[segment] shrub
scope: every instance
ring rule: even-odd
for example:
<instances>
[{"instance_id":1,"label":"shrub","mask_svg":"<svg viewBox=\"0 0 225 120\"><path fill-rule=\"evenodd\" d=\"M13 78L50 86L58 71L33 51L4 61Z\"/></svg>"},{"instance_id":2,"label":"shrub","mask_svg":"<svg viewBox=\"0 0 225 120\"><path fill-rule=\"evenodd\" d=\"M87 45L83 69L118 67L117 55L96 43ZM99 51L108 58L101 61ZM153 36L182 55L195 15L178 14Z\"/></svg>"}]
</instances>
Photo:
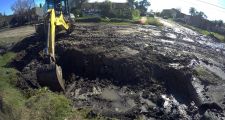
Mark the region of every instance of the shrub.
<instances>
[{"instance_id":1,"label":"shrub","mask_svg":"<svg viewBox=\"0 0 225 120\"><path fill-rule=\"evenodd\" d=\"M132 10L132 14L131 12L132 16L132 19L139 19L140 17L140 11L136 9Z\"/></svg>"},{"instance_id":2,"label":"shrub","mask_svg":"<svg viewBox=\"0 0 225 120\"><path fill-rule=\"evenodd\" d=\"M155 18L151 17L148 17L147 24L157 26L163 26L163 24L159 22L159 20Z\"/></svg>"}]
</instances>

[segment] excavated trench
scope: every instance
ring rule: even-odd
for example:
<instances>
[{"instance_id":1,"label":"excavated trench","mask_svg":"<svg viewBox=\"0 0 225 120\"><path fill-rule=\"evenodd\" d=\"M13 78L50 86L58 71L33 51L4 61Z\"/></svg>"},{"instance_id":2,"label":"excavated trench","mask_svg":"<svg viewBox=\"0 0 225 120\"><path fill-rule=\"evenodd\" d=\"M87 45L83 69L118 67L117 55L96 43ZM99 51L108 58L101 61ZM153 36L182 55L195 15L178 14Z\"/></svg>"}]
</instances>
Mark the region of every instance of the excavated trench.
<instances>
[{"instance_id":1,"label":"excavated trench","mask_svg":"<svg viewBox=\"0 0 225 120\"><path fill-rule=\"evenodd\" d=\"M130 52L120 52L120 54L112 54L112 52L108 52L102 51L98 49L81 49L74 47L71 49L66 49L62 47L58 49L59 57L58 64L62 66L64 76L67 82L67 94L69 94L70 98L74 100L75 104L75 107L83 107L86 105L91 108L95 111L111 117L116 115L120 115L120 117L125 119L130 118L136 118L139 113L133 113L136 111L142 111L143 107L143 103L142 99L147 99L153 102L154 105L162 107L165 101L162 99L162 95L173 96L180 104L184 104L189 105L193 101L199 105L200 101L195 89L191 83L193 78L192 77L192 71L188 68L176 69L172 67L169 67L167 62L172 62L171 59L158 54L156 54L149 52L148 55L144 55L147 53L137 52L134 54L127 54ZM117 108L121 103L125 104L123 100L120 104L112 107L114 105L103 105L107 100L111 103L115 98L111 96L120 96L119 99L128 99L128 103L129 105L122 108ZM77 89L84 89L85 87L86 92L92 92L92 94L86 94L86 98L81 100L77 100ZM126 92L122 92L119 90L124 88L125 86L127 92L127 90L133 91L136 94L131 94ZM105 92L110 95L109 98L101 97ZM99 93L94 94L95 87L100 88ZM133 104L129 103L129 99L130 100L134 100ZM162 114L158 111L155 115ZM83 85L85 84L96 84L94 85ZM122 109L122 114L119 109ZM98 109L96 106L97 103ZM78 82L83 81L80 83Z\"/></svg>"},{"instance_id":2,"label":"excavated trench","mask_svg":"<svg viewBox=\"0 0 225 120\"><path fill-rule=\"evenodd\" d=\"M63 70L64 74L66 80L70 79L69 75L70 76L73 74L87 78L90 80L94 80L97 78L102 79L106 79L111 80L112 83L118 86L122 86L127 85L133 86L148 87L151 83L151 79L161 82L167 89L168 94L176 95L178 100L183 103L188 103L192 101L198 102L194 92L193 94L194 89L191 84L192 76L192 72L184 69L179 70L172 68L161 66L157 64L151 63L143 63L143 61L133 60L130 58L114 58L108 57L97 53L88 53L83 51L75 50L68 50L60 57L59 62ZM136 56L132 57L135 58Z\"/></svg>"}]
</instances>

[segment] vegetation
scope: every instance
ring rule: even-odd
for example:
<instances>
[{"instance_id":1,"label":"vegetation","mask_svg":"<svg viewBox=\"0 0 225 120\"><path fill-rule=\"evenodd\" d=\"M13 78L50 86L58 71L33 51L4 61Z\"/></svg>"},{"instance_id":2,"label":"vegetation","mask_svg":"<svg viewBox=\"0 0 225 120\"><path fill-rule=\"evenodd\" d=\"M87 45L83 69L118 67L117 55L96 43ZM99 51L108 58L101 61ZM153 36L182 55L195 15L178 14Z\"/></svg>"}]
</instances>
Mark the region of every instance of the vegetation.
<instances>
[{"instance_id":1,"label":"vegetation","mask_svg":"<svg viewBox=\"0 0 225 120\"><path fill-rule=\"evenodd\" d=\"M57 94L50 91L46 88L38 89L34 90L32 89L25 92L23 92L17 88L16 89L16 84L18 76L17 75L18 71L12 68L9 68L8 65L16 55L17 54L9 52L3 55L0 55L0 120L55 120L66 120L64 119L73 120L88 119L88 115L91 111L87 109L77 110L73 109L71 105L71 101L67 99L64 95ZM95 119L104 119L104 117L99 116L101 115L97 115L96 114Z\"/></svg>"},{"instance_id":2,"label":"vegetation","mask_svg":"<svg viewBox=\"0 0 225 120\"><path fill-rule=\"evenodd\" d=\"M200 11L199 13L194 7L192 7L189 9L189 14L190 12L191 16L200 16L201 18L205 18L206 20L207 17L204 12Z\"/></svg>"},{"instance_id":3,"label":"vegetation","mask_svg":"<svg viewBox=\"0 0 225 120\"><path fill-rule=\"evenodd\" d=\"M147 14L147 10L150 5L151 5L149 1L148 3L148 0L139 0L141 1L136 1L134 5L135 5L135 8L139 10L141 12L141 16L145 16Z\"/></svg>"},{"instance_id":4,"label":"vegetation","mask_svg":"<svg viewBox=\"0 0 225 120\"><path fill-rule=\"evenodd\" d=\"M139 24L141 19L140 18L131 20L127 19L115 18L107 18L95 17L91 16L88 16L84 17L76 18L76 22L94 22L101 23L99 22L106 23L117 25L124 25L135 24ZM147 19L144 24L147 25L162 26L163 26L162 22L161 24L159 20L153 17L146 17Z\"/></svg>"},{"instance_id":5,"label":"vegetation","mask_svg":"<svg viewBox=\"0 0 225 120\"><path fill-rule=\"evenodd\" d=\"M150 3L146 0L134 1L136 0L129 0L127 4L125 3L112 3L111 1L107 0L101 3L87 3L87 0L78 0L78 1L74 3L77 4L76 7L72 8L72 12L76 15L74 16L85 16L86 13L95 14L92 16L98 16L110 18L131 19L130 20L141 18L139 17L142 15L144 16L147 15L147 9L150 5ZM78 4L79 2L79 6Z\"/></svg>"},{"instance_id":6,"label":"vegetation","mask_svg":"<svg viewBox=\"0 0 225 120\"><path fill-rule=\"evenodd\" d=\"M201 66L199 66L195 68L194 71L194 73L197 77L198 75L198 77L203 83L208 84L215 84L219 82L217 81L221 81L221 78L216 75L210 71L205 68Z\"/></svg>"},{"instance_id":7,"label":"vegetation","mask_svg":"<svg viewBox=\"0 0 225 120\"><path fill-rule=\"evenodd\" d=\"M24 25L26 23L31 21L32 19L33 12L32 10L35 5L34 0L16 0L14 4L11 7L12 11L14 12L14 16L12 20L11 19L11 23L13 26L17 26Z\"/></svg>"},{"instance_id":8,"label":"vegetation","mask_svg":"<svg viewBox=\"0 0 225 120\"><path fill-rule=\"evenodd\" d=\"M221 42L225 42L225 36L221 34L214 32L212 32L198 28L192 26L186 25L184 25L184 26L189 28L202 34L205 35L209 36L214 37L220 41Z\"/></svg>"},{"instance_id":9,"label":"vegetation","mask_svg":"<svg viewBox=\"0 0 225 120\"><path fill-rule=\"evenodd\" d=\"M124 6L124 8L115 8L113 7L113 3L109 1L106 1L104 2L99 5L100 15L103 17L114 18L129 19L135 19L140 17L140 11L137 9L132 9L128 7L130 6Z\"/></svg>"},{"instance_id":10,"label":"vegetation","mask_svg":"<svg viewBox=\"0 0 225 120\"><path fill-rule=\"evenodd\" d=\"M147 20L147 24L157 26L163 26L163 24L157 19L153 17L148 17Z\"/></svg>"}]
</instances>

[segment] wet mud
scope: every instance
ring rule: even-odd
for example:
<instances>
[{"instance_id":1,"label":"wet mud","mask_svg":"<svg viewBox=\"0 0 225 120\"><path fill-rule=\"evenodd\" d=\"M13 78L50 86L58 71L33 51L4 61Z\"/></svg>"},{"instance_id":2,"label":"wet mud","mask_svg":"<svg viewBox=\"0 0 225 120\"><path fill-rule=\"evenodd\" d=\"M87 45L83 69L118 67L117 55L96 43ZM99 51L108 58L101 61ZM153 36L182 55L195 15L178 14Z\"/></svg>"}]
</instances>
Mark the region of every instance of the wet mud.
<instances>
[{"instance_id":1,"label":"wet mud","mask_svg":"<svg viewBox=\"0 0 225 120\"><path fill-rule=\"evenodd\" d=\"M66 35L62 33L58 34L56 43L57 63L62 67L64 79L66 80L66 90L64 94L73 101L74 108L81 109L91 109L93 114L106 116L111 118L126 119L220 119L224 119L224 109L225 83L224 78L225 66L225 49L223 43L219 43L213 38L201 35L189 29L183 28L176 28L134 25L126 26L120 26L101 24L76 25L75 30L71 35ZM40 87L36 80L36 68L44 64L43 55L44 43L39 36L33 36L24 40L12 49L19 53L17 59L11 64L21 71L21 78L17 84L21 89L36 88Z\"/></svg>"}]
</instances>

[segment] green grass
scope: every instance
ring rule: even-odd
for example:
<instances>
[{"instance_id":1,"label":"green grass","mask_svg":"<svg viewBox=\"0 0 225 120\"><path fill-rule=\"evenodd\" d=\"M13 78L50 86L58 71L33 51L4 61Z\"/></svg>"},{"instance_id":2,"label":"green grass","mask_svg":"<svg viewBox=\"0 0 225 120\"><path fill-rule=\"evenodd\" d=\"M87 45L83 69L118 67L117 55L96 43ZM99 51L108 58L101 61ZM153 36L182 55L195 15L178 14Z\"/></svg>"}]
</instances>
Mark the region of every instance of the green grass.
<instances>
[{"instance_id":1,"label":"green grass","mask_svg":"<svg viewBox=\"0 0 225 120\"><path fill-rule=\"evenodd\" d=\"M159 20L153 17L148 17L147 20L147 24L157 26L163 26L163 25L162 22L161 24Z\"/></svg>"},{"instance_id":2,"label":"green grass","mask_svg":"<svg viewBox=\"0 0 225 120\"><path fill-rule=\"evenodd\" d=\"M80 22L89 22L93 21L96 22L109 24L116 25L128 25L135 24L139 24L140 17L136 18L132 20L125 19L115 18L110 18L112 19L108 18L95 17L91 16L93 17L88 16L84 16L84 17L77 18L77 21ZM159 20L153 17L147 17L147 20L145 24L147 25L162 26L163 26L162 22L161 24Z\"/></svg>"},{"instance_id":3,"label":"green grass","mask_svg":"<svg viewBox=\"0 0 225 120\"><path fill-rule=\"evenodd\" d=\"M3 105L2 110L0 107L0 120L66 120L64 119L72 120L91 119L87 116L90 111L89 109L77 110L72 108L72 102L63 95L62 94L54 93L49 90L46 88L36 89L32 89L24 91L22 91L18 88L16 86L17 78L18 78L17 74L18 72L16 69L7 67L9 66L7 65L15 58L16 54L11 52L9 52L3 55L0 55L0 106ZM106 118L99 115L98 115L93 118L90 118L95 120L100 119L106 119Z\"/></svg>"},{"instance_id":4,"label":"green grass","mask_svg":"<svg viewBox=\"0 0 225 120\"><path fill-rule=\"evenodd\" d=\"M20 120L24 120L37 119L35 120L47 119L49 118L53 120L54 119L63 119L68 116L71 112L70 102L64 96L49 92L35 92L32 97L28 98L24 96L22 92L17 88L15 87L17 80L17 75L18 71L17 70L12 68L8 68L8 65L16 55L17 54L9 52L1 56L0 54L0 97L2 100L3 107L1 111L3 111L4 112L0 112L0 119L4 119L8 120L13 119ZM45 113L49 113L47 114L43 114Z\"/></svg>"},{"instance_id":5,"label":"green grass","mask_svg":"<svg viewBox=\"0 0 225 120\"><path fill-rule=\"evenodd\" d=\"M182 25L184 26L198 32L204 35L210 36L214 36L216 38L221 42L225 42L225 35L220 34L218 33L212 32L198 28L188 25Z\"/></svg>"},{"instance_id":6,"label":"green grass","mask_svg":"<svg viewBox=\"0 0 225 120\"><path fill-rule=\"evenodd\" d=\"M194 69L194 74L203 82L209 84L215 84L220 83L220 82L222 79L210 71L203 67L199 66Z\"/></svg>"},{"instance_id":7,"label":"green grass","mask_svg":"<svg viewBox=\"0 0 225 120\"><path fill-rule=\"evenodd\" d=\"M0 57L0 98L2 99L3 103L3 110L6 114L1 113L3 118L9 119L13 119L18 118L20 113L21 113L22 107L24 104L25 99L23 95L15 88L16 76L17 70L16 70L12 68L7 68L7 64L15 57L15 54L13 53L8 53L1 56ZM0 118L1 120L1 116Z\"/></svg>"},{"instance_id":8,"label":"green grass","mask_svg":"<svg viewBox=\"0 0 225 120\"><path fill-rule=\"evenodd\" d=\"M32 96L28 98L15 86L17 81L17 75L18 71L17 70L12 68L8 68L8 65L16 55L15 53L8 52L0 57L0 97L2 100L3 107L1 111L3 111L4 112L0 112L0 119L4 119L11 120L9 119L24 120L41 120L45 119L52 120L62 120L71 115L72 115L72 110L71 103L67 98L62 95L60 95L51 92L46 89L42 90L43 89L37 90L31 90L32 92Z\"/></svg>"}]
</instances>

